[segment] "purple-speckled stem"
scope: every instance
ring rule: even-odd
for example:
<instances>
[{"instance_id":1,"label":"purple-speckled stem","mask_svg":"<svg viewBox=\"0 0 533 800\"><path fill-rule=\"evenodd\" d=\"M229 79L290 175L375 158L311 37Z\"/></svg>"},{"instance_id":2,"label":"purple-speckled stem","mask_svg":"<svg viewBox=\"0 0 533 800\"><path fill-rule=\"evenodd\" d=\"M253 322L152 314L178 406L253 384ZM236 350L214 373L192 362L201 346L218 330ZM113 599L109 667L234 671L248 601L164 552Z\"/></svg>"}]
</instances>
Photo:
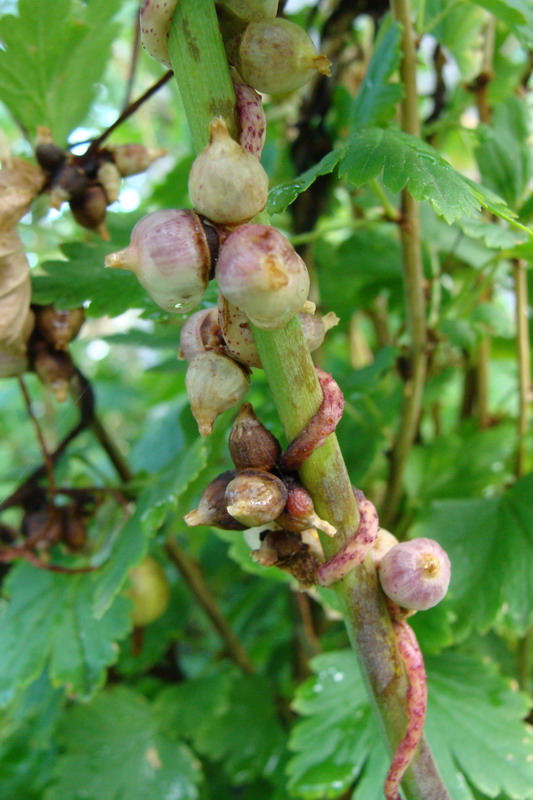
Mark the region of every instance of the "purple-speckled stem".
<instances>
[{"instance_id":1,"label":"purple-speckled stem","mask_svg":"<svg viewBox=\"0 0 533 800\"><path fill-rule=\"evenodd\" d=\"M318 583L323 587L342 579L355 565L362 564L371 549L379 534L379 520L377 512L372 502L366 498L362 491L354 488L354 493L358 504L360 519L356 534L333 556L320 567L318 573Z\"/></svg>"},{"instance_id":2,"label":"purple-speckled stem","mask_svg":"<svg viewBox=\"0 0 533 800\"><path fill-rule=\"evenodd\" d=\"M423 733L427 704L427 682L423 657L415 633L406 621L399 620L393 622L398 648L401 655L409 682L406 698L406 708L408 716L407 729L394 754L393 759L386 778L384 789L386 800L400 800L399 789L400 782L416 751Z\"/></svg>"},{"instance_id":3,"label":"purple-speckled stem","mask_svg":"<svg viewBox=\"0 0 533 800\"><path fill-rule=\"evenodd\" d=\"M317 376L323 393L323 400L318 410L298 436L291 442L286 450L282 455L280 461L280 467L284 472L296 471L315 450L323 445L326 440L335 430L343 412L345 402L342 392L331 375L316 367Z\"/></svg>"}]
</instances>

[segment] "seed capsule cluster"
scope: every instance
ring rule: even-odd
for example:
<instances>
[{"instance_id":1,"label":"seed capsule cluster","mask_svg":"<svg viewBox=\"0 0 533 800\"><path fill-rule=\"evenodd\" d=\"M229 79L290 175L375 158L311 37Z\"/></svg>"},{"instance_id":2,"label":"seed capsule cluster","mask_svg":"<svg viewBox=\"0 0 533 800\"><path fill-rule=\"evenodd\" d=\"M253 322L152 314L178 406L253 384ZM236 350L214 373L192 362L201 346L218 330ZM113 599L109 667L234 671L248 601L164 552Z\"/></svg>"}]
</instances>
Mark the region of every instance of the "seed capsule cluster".
<instances>
[{"instance_id":1,"label":"seed capsule cluster","mask_svg":"<svg viewBox=\"0 0 533 800\"><path fill-rule=\"evenodd\" d=\"M303 87L315 74L330 75L331 63L327 57L319 54L307 32L295 23L276 16L278 0L219 0L218 11L221 31L229 62L238 72L244 81L257 91L273 94L287 93ZM168 38L173 14L178 0L142 0L140 11L141 42L152 57L167 67L172 67L168 51Z\"/></svg>"},{"instance_id":2,"label":"seed capsule cluster","mask_svg":"<svg viewBox=\"0 0 533 800\"><path fill-rule=\"evenodd\" d=\"M320 551L313 530L320 529L333 536L336 529L328 522L319 518L308 493L293 474L282 471L279 466L282 458L281 446L278 441L258 419L250 404L244 404L237 417L229 438L229 448L235 469L223 473L213 480L203 492L198 508L188 513L184 519L189 526L209 525L229 530L239 530L262 527L260 547L252 554L255 560L268 566L275 565L288 570L302 582L308 584L315 583L319 564L318 557Z\"/></svg>"},{"instance_id":3,"label":"seed capsule cluster","mask_svg":"<svg viewBox=\"0 0 533 800\"><path fill-rule=\"evenodd\" d=\"M49 128L40 125L38 129L34 155L46 177L45 190L49 193L51 207L59 209L64 202L68 202L73 215L77 222L84 227L96 232L104 239L110 239L105 223L105 219L107 206L118 199L120 184L123 177L143 172L155 160L165 154L166 150L149 148L138 144L111 146L93 149L89 147L85 154L76 156L53 143Z\"/></svg>"},{"instance_id":4,"label":"seed capsule cluster","mask_svg":"<svg viewBox=\"0 0 533 800\"><path fill-rule=\"evenodd\" d=\"M298 313L310 350L320 346L327 330L339 321L333 313L321 318L313 316L306 300L309 288L309 277L305 264L285 237L272 226L240 223L242 219L258 212L266 201L266 176L257 158L231 138L223 121L218 119L211 124L211 143L197 158L190 173L189 190L197 211L176 209L160 210L143 217L133 229L129 247L106 256L105 266L131 270L157 304L170 313L187 313L200 302L211 278L217 276L220 292L218 309L204 309L193 314L182 329L180 355L189 362L186 384L191 407L202 435L209 434L218 415L242 399L248 388L250 368L261 366L249 323L268 330L282 327Z\"/></svg>"}]
</instances>

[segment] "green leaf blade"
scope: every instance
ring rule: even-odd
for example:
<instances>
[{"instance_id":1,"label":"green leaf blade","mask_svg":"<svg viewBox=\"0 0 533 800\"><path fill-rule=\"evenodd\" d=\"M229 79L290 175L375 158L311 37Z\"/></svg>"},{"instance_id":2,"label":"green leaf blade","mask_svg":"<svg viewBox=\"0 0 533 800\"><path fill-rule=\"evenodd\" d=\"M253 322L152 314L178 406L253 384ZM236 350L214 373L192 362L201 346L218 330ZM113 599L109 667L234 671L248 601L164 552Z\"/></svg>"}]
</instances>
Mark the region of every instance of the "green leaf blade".
<instances>
[{"instance_id":1,"label":"green leaf blade","mask_svg":"<svg viewBox=\"0 0 533 800\"><path fill-rule=\"evenodd\" d=\"M0 704L5 705L13 698L17 689L26 687L40 675L46 665L50 664L50 680L56 686L66 686L71 694L86 700L104 683L107 667L116 661L119 654L115 642L123 637L130 631L129 602L124 598L119 598L100 620L95 619L92 609L94 593L94 582L92 574L68 575L49 572L21 563L12 571L6 584L6 592L9 598L3 611L0 632Z\"/></svg>"},{"instance_id":2,"label":"green leaf blade","mask_svg":"<svg viewBox=\"0 0 533 800\"><path fill-rule=\"evenodd\" d=\"M181 743L162 724L153 708L142 695L126 687L119 687L98 696L90 705L75 708L64 718L59 737L66 751L57 760L53 784L46 796L48 800L83 797L99 800L143 800L162 797L166 800L194 800L198 797L199 765L187 747Z\"/></svg>"}]
</instances>

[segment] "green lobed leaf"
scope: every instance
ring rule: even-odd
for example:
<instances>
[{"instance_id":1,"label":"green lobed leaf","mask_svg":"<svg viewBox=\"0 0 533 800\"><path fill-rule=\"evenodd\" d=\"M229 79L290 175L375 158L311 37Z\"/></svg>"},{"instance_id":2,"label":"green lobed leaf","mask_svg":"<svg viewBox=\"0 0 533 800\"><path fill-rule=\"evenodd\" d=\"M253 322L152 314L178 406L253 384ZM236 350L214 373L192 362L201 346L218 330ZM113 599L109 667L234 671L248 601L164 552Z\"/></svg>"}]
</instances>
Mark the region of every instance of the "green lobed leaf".
<instances>
[{"instance_id":1,"label":"green lobed leaf","mask_svg":"<svg viewBox=\"0 0 533 800\"><path fill-rule=\"evenodd\" d=\"M0 767L2 795L6 798L16 798L16 800L42 800L45 788L48 784L57 755L54 747L35 746L32 737L32 727L28 724L6 740L0 743Z\"/></svg>"},{"instance_id":2,"label":"green lobed leaf","mask_svg":"<svg viewBox=\"0 0 533 800\"><path fill-rule=\"evenodd\" d=\"M121 686L101 693L90 705L76 707L67 714L60 728L59 739L65 751L57 759L52 786L45 795L46 800L124 800L146 800L150 798L164 798L168 800L194 800L198 797L199 765L190 751L160 719L154 706L141 695L131 689Z\"/></svg>"},{"instance_id":3,"label":"green lobed leaf","mask_svg":"<svg viewBox=\"0 0 533 800\"><path fill-rule=\"evenodd\" d=\"M101 618L108 610L117 594L122 590L128 576L129 570L139 564L146 554L148 550L150 536L148 531L144 529L141 523L141 513L137 509L133 514L119 529L116 533L107 559L97 572L97 580L94 593L93 608L96 617Z\"/></svg>"},{"instance_id":4,"label":"green lobed leaf","mask_svg":"<svg viewBox=\"0 0 533 800\"><path fill-rule=\"evenodd\" d=\"M512 688L510 682L500 676L495 665L453 652L446 653L426 659L430 697L426 733L445 780L450 782L459 769L474 786L489 797L497 797L502 791L514 798L531 798L533 794L533 735L531 727L523 724L521 720L527 716L529 703L525 695Z\"/></svg>"},{"instance_id":5,"label":"green lobed leaf","mask_svg":"<svg viewBox=\"0 0 533 800\"><path fill-rule=\"evenodd\" d=\"M1 19L3 49L0 50L0 97L30 138L34 137L37 125L47 125L60 145L64 144L69 133L83 121L95 97L111 51L111 45L119 29L110 20L120 6L120 0L94 0L85 6L71 0L57 0L54 5L54 14L50 14L50 3L45 0L18 0L18 16L6 15Z\"/></svg>"},{"instance_id":6,"label":"green lobed leaf","mask_svg":"<svg viewBox=\"0 0 533 800\"><path fill-rule=\"evenodd\" d=\"M527 189L530 178L533 173L533 157L529 140L530 129L527 106L517 97L510 97L495 107L491 124L483 126L480 130L480 142L476 150L476 156L484 184L502 197L512 209L518 208Z\"/></svg>"},{"instance_id":7,"label":"green lobed leaf","mask_svg":"<svg viewBox=\"0 0 533 800\"><path fill-rule=\"evenodd\" d=\"M392 305L400 303L403 296L403 280L401 264L401 251L397 233L392 226L385 224L376 224L367 229L360 229L340 244L335 245L328 241L316 242L315 255L318 266L318 278L321 300L325 308L332 310L344 321L349 321L354 309L370 307L377 295L386 290Z\"/></svg>"},{"instance_id":8,"label":"green lobed leaf","mask_svg":"<svg viewBox=\"0 0 533 800\"><path fill-rule=\"evenodd\" d=\"M428 200L436 212L450 224L465 214L470 214L482 205L505 219L512 220L515 215L501 200L462 176L429 145L415 137L398 130L373 128L360 132L354 132L350 137L346 153L339 167L339 175L345 175L358 188L383 173L383 180L386 186L395 193L407 188L417 201Z\"/></svg>"},{"instance_id":9,"label":"green lobed leaf","mask_svg":"<svg viewBox=\"0 0 533 800\"><path fill-rule=\"evenodd\" d=\"M433 502L420 516L412 531L413 537L424 536L435 539L448 551L452 565L452 579L447 600L456 617L455 627L458 635L465 636L473 629L484 630L492 624L501 613L507 622L517 633L525 633L533 618L533 583L530 578L533 571L533 475L529 475L520 480L500 497L441 501Z\"/></svg>"},{"instance_id":10,"label":"green lobed leaf","mask_svg":"<svg viewBox=\"0 0 533 800\"><path fill-rule=\"evenodd\" d=\"M372 56L359 91L353 103L351 117L352 127L357 129L384 124L394 117L397 105L401 101L403 94L403 86L399 84L389 84L389 79L398 68L400 60L400 53L401 27L399 23L394 23L384 31L380 30Z\"/></svg>"},{"instance_id":11,"label":"green lobed leaf","mask_svg":"<svg viewBox=\"0 0 533 800\"><path fill-rule=\"evenodd\" d=\"M229 708L228 699L231 677L229 673L219 670L215 673L192 678L179 685L166 687L159 692L154 702L154 708L159 718L164 721L167 728L175 731L177 736L190 740L194 745L204 729L209 727L213 718L227 713ZM209 708L209 714L205 713Z\"/></svg>"},{"instance_id":12,"label":"green lobed leaf","mask_svg":"<svg viewBox=\"0 0 533 800\"><path fill-rule=\"evenodd\" d=\"M123 587L131 568L137 565L147 553L150 539L161 526L168 515L176 509L180 497L206 466L208 450L205 441L198 438L194 444L184 452L180 451L165 466L160 472L151 476L149 484L138 497L136 510L117 533L108 559L97 574L97 583L94 596L94 611L97 617L101 617L106 612L116 595Z\"/></svg>"},{"instance_id":13,"label":"green lobed leaf","mask_svg":"<svg viewBox=\"0 0 533 800\"><path fill-rule=\"evenodd\" d=\"M526 697L514 690L498 675L494 666L452 651L426 659L429 697L426 733L449 791L453 800L473 800L468 781L493 798L503 790L516 799L532 797L531 762L533 756L533 739L530 728L520 722L528 707ZM311 663L315 675L297 690L293 707L304 717L295 724L290 737L290 748L296 753L288 763L289 785L294 796L310 800L340 797L359 776L353 796L357 800L379 800L382 796L382 786L389 762L369 707L362 678L352 651L337 651L315 657Z\"/></svg>"},{"instance_id":14,"label":"green lobed leaf","mask_svg":"<svg viewBox=\"0 0 533 800\"><path fill-rule=\"evenodd\" d=\"M487 492L488 488L503 487L511 479L510 471L504 467L514 450L513 424L502 424L491 429L479 432L472 424L464 424L458 430L436 438L422 446L415 446L409 456L405 477L405 486L413 504L421 508L433 500L480 496L483 491ZM469 454L468 459L463 458L465 451Z\"/></svg>"},{"instance_id":15,"label":"green lobed leaf","mask_svg":"<svg viewBox=\"0 0 533 800\"><path fill-rule=\"evenodd\" d=\"M111 245L97 241L89 243L68 243L61 248L68 260L43 262L40 268L46 275L32 275L32 301L39 304L53 303L57 307L67 309L84 305L88 316L116 316L133 308L155 311L159 308L149 297L131 272L117 269L104 268L104 257L114 249Z\"/></svg>"},{"instance_id":16,"label":"green lobed leaf","mask_svg":"<svg viewBox=\"0 0 533 800\"><path fill-rule=\"evenodd\" d=\"M274 699L267 680L257 674L247 676L236 676L230 685L227 708L217 708L211 716L208 723L199 730L195 738L195 744L199 752L214 760L222 760L226 771L236 785L244 784L254 778L261 776L267 778L275 771L283 752L285 741L285 735L276 716Z\"/></svg>"},{"instance_id":17,"label":"green lobed leaf","mask_svg":"<svg viewBox=\"0 0 533 800\"><path fill-rule=\"evenodd\" d=\"M259 676L244 676L220 671L216 674L203 676L190 680L184 685L164 689L156 698L156 708L178 735L190 739L196 751L214 761L221 761L227 774L235 785L243 785L258 777L269 778L275 772L284 748L285 737L277 719L271 690L266 680Z\"/></svg>"},{"instance_id":18,"label":"green lobed leaf","mask_svg":"<svg viewBox=\"0 0 533 800\"><path fill-rule=\"evenodd\" d=\"M39 676L48 664L52 685L66 687L69 694L85 699L91 696L104 683L107 667L116 661L118 651L115 642L125 636L131 627L128 601L120 596L100 619L95 618L93 610L95 579L93 574L60 574L38 569L26 563L19 563L11 571L5 583L5 592L8 599L4 606L0 626L0 703L4 705L12 699L18 689L26 687Z\"/></svg>"},{"instance_id":19,"label":"green lobed leaf","mask_svg":"<svg viewBox=\"0 0 533 800\"><path fill-rule=\"evenodd\" d=\"M417 138L395 129L369 128L362 131L354 131L349 138L348 144L330 152L316 165L292 181L273 188L269 194L268 213L281 213L322 174L330 173L339 163L339 177L345 176L357 187L361 187L382 173L384 184L395 193L407 188L418 202L428 200L434 210L450 224L483 207L515 228L531 235L533 231L515 220L516 215L501 198L489 189L472 181L459 173L430 145Z\"/></svg>"},{"instance_id":20,"label":"green lobed leaf","mask_svg":"<svg viewBox=\"0 0 533 800\"><path fill-rule=\"evenodd\" d=\"M526 232L520 232L506 228L499 224L493 223L483 219L464 219L458 221L458 225L465 234L474 239L481 239L487 248L500 250L512 248L527 240Z\"/></svg>"},{"instance_id":21,"label":"green lobed leaf","mask_svg":"<svg viewBox=\"0 0 533 800\"><path fill-rule=\"evenodd\" d=\"M475 4L485 9L508 26L516 35L519 40L526 46L533 47L533 6L526 0L472 0Z\"/></svg>"},{"instance_id":22,"label":"green lobed leaf","mask_svg":"<svg viewBox=\"0 0 533 800\"><path fill-rule=\"evenodd\" d=\"M424 14L426 31L431 31L431 35L435 37L439 44L448 50L456 61L464 81L473 80L479 71L479 44L481 31L486 22L486 13L480 8L466 0L427 0Z\"/></svg>"},{"instance_id":23,"label":"green lobed leaf","mask_svg":"<svg viewBox=\"0 0 533 800\"><path fill-rule=\"evenodd\" d=\"M321 159L320 162L303 173L297 178L291 181L272 188L269 192L267 206L267 210L269 214L282 213L298 196L309 188L319 176L331 173L335 168L342 154L342 150L333 150Z\"/></svg>"},{"instance_id":24,"label":"green lobed leaf","mask_svg":"<svg viewBox=\"0 0 533 800\"><path fill-rule=\"evenodd\" d=\"M176 510L179 499L189 486L201 473L206 468L208 461L208 448L205 440L199 438L184 452L179 452L163 469L153 480L151 486L146 489L139 501L141 509L141 522L143 529L147 534L151 534L163 524L168 515Z\"/></svg>"}]
</instances>

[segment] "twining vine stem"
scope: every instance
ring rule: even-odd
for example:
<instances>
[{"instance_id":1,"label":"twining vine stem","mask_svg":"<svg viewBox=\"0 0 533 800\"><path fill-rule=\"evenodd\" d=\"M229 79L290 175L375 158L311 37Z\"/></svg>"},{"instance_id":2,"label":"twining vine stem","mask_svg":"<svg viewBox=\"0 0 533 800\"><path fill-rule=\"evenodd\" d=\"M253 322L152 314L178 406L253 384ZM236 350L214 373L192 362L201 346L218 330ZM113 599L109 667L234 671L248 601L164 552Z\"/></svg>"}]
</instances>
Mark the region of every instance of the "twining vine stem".
<instances>
[{"instance_id":1,"label":"twining vine stem","mask_svg":"<svg viewBox=\"0 0 533 800\"><path fill-rule=\"evenodd\" d=\"M404 397L400 424L390 456L389 473L382 514L383 525L387 528L395 521L403 490L403 478L408 456L415 438L421 413L423 389L427 370L427 335L420 233L419 207L406 188L402 193L400 231L403 254L404 290L408 329L410 338L409 351L411 374L404 384ZM409 0L392 0L391 5L394 16L402 26L402 52L401 75L404 86L404 97L401 110L403 131L411 135L419 137L420 131L416 77L416 51L414 43Z\"/></svg>"},{"instance_id":2,"label":"twining vine stem","mask_svg":"<svg viewBox=\"0 0 533 800\"><path fill-rule=\"evenodd\" d=\"M234 91L218 26L213 0L180 0L173 18L169 39L169 54L196 150L200 150L208 143L208 123L217 115L223 116L230 131L235 131ZM371 701L392 752L405 733L407 681L395 643L391 622L378 587L374 568L368 559L335 586L343 603L347 629L367 683ZM319 407L322 397L312 360L305 345L299 322L294 317L286 327L275 331L259 330L252 326L254 336L273 397L288 439L292 440L302 429ZM322 542L326 557L333 555L357 530L359 519L358 510L344 461L335 434L303 463L300 474L313 499L318 514L332 523L339 532L333 540L323 536ZM423 740L402 785L408 800L448 800L449 796L440 776L427 743ZM263 213L259 221L267 223L269 218Z\"/></svg>"}]
</instances>

